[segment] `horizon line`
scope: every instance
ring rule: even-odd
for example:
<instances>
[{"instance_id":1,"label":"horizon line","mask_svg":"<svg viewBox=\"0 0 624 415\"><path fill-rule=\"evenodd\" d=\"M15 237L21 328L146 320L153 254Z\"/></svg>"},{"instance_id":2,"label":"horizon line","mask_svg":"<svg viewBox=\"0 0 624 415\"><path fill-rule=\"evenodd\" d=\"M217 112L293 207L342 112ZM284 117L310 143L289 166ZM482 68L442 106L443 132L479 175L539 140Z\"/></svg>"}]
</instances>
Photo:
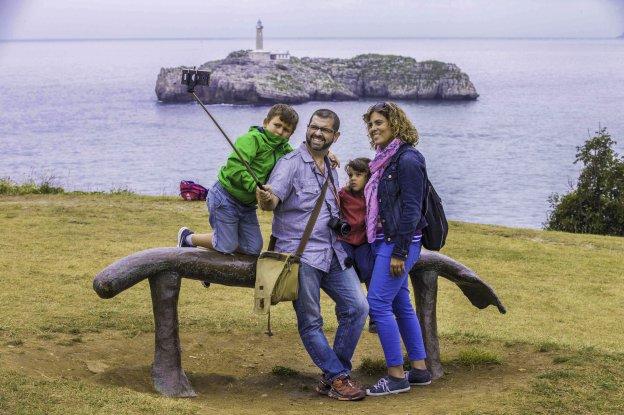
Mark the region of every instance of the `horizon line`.
<instances>
[{"instance_id":1,"label":"horizon line","mask_svg":"<svg viewBox=\"0 0 624 415\"><path fill-rule=\"evenodd\" d=\"M382 36L378 37L364 36L309 36L311 37L293 36L265 37L266 40L272 39L279 40L333 40L337 39L354 40L385 40L418 39L441 40L447 39L464 40L575 40L606 40L621 39L622 35L611 37L584 37L572 36L568 37L558 36ZM243 37L116 37L86 38L0 38L0 42L77 42L100 41L169 41L192 40L242 40L255 39L254 35Z\"/></svg>"}]
</instances>

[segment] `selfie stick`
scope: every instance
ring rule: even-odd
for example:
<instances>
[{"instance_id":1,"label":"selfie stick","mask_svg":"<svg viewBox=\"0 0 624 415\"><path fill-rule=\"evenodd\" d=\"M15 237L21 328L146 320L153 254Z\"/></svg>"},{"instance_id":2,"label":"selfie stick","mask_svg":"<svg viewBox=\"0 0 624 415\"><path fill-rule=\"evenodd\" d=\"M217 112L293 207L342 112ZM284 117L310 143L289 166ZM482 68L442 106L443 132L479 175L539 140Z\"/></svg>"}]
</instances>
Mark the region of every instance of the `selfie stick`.
<instances>
[{"instance_id":1,"label":"selfie stick","mask_svg":"<svg viewBox=\"0 0 624 415\"><path fill-rule=\"evenodd\" d=\"M252 177L258 187L262 190L266 190L260 182L258 178L252 170L250 166L219 124L199 98L194 91L195 85L208 86L210 77L210 71L191 69L184 69L182 72L182 84L187 85L187 92L191 93L194 98L214 123L216 126L226 139L248 172Z\"/></svg>"}]
</instances>

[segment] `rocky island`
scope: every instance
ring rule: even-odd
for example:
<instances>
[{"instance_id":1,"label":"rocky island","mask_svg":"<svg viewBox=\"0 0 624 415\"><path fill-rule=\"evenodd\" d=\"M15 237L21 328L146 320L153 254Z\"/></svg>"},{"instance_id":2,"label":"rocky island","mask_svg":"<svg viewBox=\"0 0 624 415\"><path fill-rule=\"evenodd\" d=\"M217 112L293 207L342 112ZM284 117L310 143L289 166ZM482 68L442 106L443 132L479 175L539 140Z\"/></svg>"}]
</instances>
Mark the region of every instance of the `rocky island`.
<instances>
[{"instance_id":1,"label":"rocky island","mask_svg":"<svg viewBox=\"0 0 624 415\"><path fill-rule=\"evenodd\" d=\"M311 101L337 101L367 99L417 100L475 100L479 96L469 77L454 64L435 61L417 61L413 58L393 55L369 54L359 55L350 59L326 58L298 58L291 56L260 55L248 50L232 52L225 59L206 62L198 68L211 71L211 78L209 87L196 87L196 93L206 104L269 104L279 102L293 104ZM193 101L192 96L186 92L186 86L181 84L181 71L187 67L162 68L158 74L155 91L159 101L167 103L179 103Z\"/></svg>"}]
</instances>

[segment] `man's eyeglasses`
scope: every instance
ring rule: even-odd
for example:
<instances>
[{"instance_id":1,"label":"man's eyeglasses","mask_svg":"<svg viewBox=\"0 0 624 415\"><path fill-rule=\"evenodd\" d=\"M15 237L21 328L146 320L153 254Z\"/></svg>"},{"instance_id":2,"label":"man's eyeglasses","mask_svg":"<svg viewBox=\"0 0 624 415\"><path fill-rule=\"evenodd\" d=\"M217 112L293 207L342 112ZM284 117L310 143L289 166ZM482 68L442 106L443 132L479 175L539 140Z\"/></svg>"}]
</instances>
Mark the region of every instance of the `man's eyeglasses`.
<instances>
[{"instance_id":1,"label":"man's eyeglasses","mask_svg":"<svg viewBox=\"0 0 624 415\"><path fill-rule=\"evenodd\" d=\"M313 133L315 133L320 130L323 135L328 135L333 134L336 132L332 129L330 129L325 127L321 127L316 125L311 124L307 126L308 130L309 130Z\"/></svg>"}]
</instances>

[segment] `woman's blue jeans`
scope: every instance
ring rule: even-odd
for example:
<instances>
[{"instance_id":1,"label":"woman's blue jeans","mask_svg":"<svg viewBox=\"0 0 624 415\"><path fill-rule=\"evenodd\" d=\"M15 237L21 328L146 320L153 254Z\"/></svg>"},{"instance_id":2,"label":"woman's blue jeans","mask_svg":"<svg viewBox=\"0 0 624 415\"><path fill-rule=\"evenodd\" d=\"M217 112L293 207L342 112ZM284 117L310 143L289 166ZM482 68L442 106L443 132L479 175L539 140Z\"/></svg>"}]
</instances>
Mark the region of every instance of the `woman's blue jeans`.
<instances>
[{"instance_id":1,"label":"woman's blue jeans","mask_svg":"<svg viewBox=\"0 0 624 415\"><path fill-rule=\"evenodd\" d=\"M300 263L299 274L299 288L298 299L293 302L297 317L299 333L304 346L314 363L321 369L328 380L332 381L340 375L348 375L352 369L351 360L362 331L368 312L368 306L357 276L352 267L343 270L334 254L329 272L324 272L305 263ZM320 289L324 290L336 304L335 311L338 322L338 328L335 335L333 349L329 344L323 330L323 322L320 305Z\"/></svg>"},{"instance_id":2,"label":"woman's blue jeans","mask_svg":"<svg viewBox=\"0 0 624 415\"><path fill-rule=\"evenodd\" d=\"M419 322L410 299L408 284L408 272L417 261L420 255L421 242L413 242L410 246L408 256L405 262L405 273L397 278L390 273L390 261L394 244L381 241L376 241L373 245L373 251L375 255L375 263L368 292L368 301L370 308L370 314L377 327L379 337L384 353L387 367L404 365L401 344L401 338L405 345L410 361L424 359L426 354Z\"/></svg>"}]
</instances>

